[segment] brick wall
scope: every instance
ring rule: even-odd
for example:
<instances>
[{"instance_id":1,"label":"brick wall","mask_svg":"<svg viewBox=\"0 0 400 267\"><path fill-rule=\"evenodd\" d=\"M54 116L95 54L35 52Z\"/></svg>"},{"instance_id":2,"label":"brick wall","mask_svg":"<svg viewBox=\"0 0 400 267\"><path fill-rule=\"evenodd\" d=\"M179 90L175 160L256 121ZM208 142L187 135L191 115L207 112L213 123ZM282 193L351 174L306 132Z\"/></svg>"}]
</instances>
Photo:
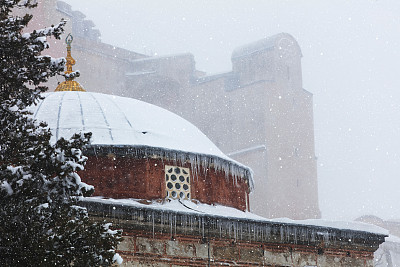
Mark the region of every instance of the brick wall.
<instances>
[{"instance_id":1,"label":"brick wall","mask_svg":"<svg viewBox=\"0 0 400 267\"><path fill-rule=\"evenodd\" d=\"M80 173L83 181L95 187L95 196L101 196L111 198L131 198L151 200L162 200L166 197L165 165L171 165L185 167L191 169L191 198L207 204L219 204L239 209L243 211L248 208L247 197L249 190L248 182L239 178L235 179L231 176L227 177L223 171L217 171L212 168L208 169L201 167L192 167L189 162L182 164L164 159L150 158L138 158L134 156L118 156L111 153L107 155L89 155L87 164L84 171Z\"/></svg>"},{"instance_id":2,"label":"brick wall","mask_svg":"<svg viewBox=\"0 0 400 267\"><path fill-rule=\"evenodd\" d=\"M221 239L208 241L194 237L182 236L175 237L171 240L169 236L158 235L154 237L146 235L144 232L126 232L124 240L119 247L119 252L124 260L123 266L209 266L231 266L274 266L278 267L283 266L322 266L337 267L366 266L371 267L373 266L371 253L361 253L356 251L326 250L323 254L319 254L317 248L311 246L271 243L266 245L262 243L254 242L236 242L232 240Z\"/></svg>"},{"instance_id":3,"label":"brick wall","mask_svg":"<svg viewBox=\"0 0 400 267\"><path fill-rule=\"evenodd\" d=\"M223 217L216 214L204 214L138 207L115 203L109 204L96 200L90 200L83 204L88 210L93 220L106 220L113 223L113 227L123 229L124 240L117 248L124 260L123 266L252 266L308 266L351 267L356 266L373 267L373 254L384 240L385 236L366 232L338 229L320 226L289 224L267 221L255 221L242 218L233 218Z\"/></svg>"}]
</instances>

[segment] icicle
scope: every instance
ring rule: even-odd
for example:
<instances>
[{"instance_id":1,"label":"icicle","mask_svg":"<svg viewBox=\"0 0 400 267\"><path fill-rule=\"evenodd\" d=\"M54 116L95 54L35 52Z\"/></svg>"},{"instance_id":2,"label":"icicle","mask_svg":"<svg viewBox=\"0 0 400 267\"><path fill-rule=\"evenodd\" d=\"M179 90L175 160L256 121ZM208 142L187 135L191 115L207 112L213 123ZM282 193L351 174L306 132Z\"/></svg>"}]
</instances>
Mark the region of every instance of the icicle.
<instances>
[{"instance_id":1,"label":"icicle","mask_svg":"<svg viewBox=\"0 0 400 267\"><path fill-rule=\"evenodd\" d=\"M221 239L222 235L222 225L220 221L218 221L219 236Z\"/></svg>"},{"instance_id":2,"label":"icicle","mask_svg":"<svg viewBox=\"0 0 400 267\"><path fill-rule=\"evenodd\" d=\"M176 235L177 231L176 232L177 226L177 217L175 213L173 216L174 233L174 237Z\"/></svg>"},{"instance_id":3,"label":"icicle","mask_svg":"<svg viewBox=\"0 0 400 267\"><path fill-rule=\"evenodd\" d=\"M173 235L173 225L172 214L169 214L170 229L171 238Z\"/></svg>"},{"instance_id":4,"label":"icicle","mask_svg":"<svg viewBox=\"0 0 400 267\"><path fill-rule=\"evenodd\" d=\"M204 224L204 220L205 219L201 218L201 229L202 237L205 237Z\"/></svg>"},{"instance_id":5,"label":"icicle","mask_svg":"<svg viewBox=\"0 0 400 267\"><path fill-rule=\"evenodd\" d=\"M235 235L234 238L235 236L235 241L237 241L238 237L238 223L236 220L234 223L234 229Z\"/></svg>"},{"instance_id":6,"label":"icicle","mask_svg":"<svg viewBox=\"0 0 400 267\"><path fill-rule=\"evenodd\" d=\"M154 212L151 213L152 222L152 226L153 236L153 240L155 237L155 229L154 216Z\"/></svg>"},{"instance_id":7,"label":"icicle","mask_svg":"<svg viewBox=\"0 0 400 267\"><path fill-rule=\"evenodd\" d=\"M183 225L184 229L184 232L186 235L187 231L187 225L188 227L187 216L185 215L183 215L184 227Z\"/></svg>"},{"instance_id":8,"label":"icicle","mask_svg":"<svg viewBox=\"0 0 400 267\"><path fill-rule=\"evenodd\" d=\"M315 242L316 240L315 231L311 231L311 242Z\"/></svg>"},{"instance_id":9,"label":"icicle","mask_svg":"<svg viewBox=\"0 0 400 267\"><path fill-rule=\"evenodd\" d=\"M240 239L243 239L243 231L242 224L238 224L240 225Z\"/></svg>"}]
</instances>

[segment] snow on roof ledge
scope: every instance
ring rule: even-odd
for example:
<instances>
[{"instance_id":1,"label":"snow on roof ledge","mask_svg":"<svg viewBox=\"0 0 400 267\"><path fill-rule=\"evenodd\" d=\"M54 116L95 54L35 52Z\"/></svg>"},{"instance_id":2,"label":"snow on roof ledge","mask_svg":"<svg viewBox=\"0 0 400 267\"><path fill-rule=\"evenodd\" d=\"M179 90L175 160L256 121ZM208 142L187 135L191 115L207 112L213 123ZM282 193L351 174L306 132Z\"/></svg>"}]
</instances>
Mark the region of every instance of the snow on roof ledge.
<instances>
[{"instance_id":1,"label":"snow on roof ledge","mask_svg":"<svg viewBox=\"0 0 400 267\"><path fill-rule=\"evenodd\" d=\"M192 215L207 216L215 218L223 218L235 221L241 221L253 223L270 224L275 225L277 224L292 227L306 228L308 229L312 228L314 232L322 235L326 235L326 238L332 237L336 237L332 230L352 232L344 235L351 238L351 236L357 233L362 235L366 233L382 236L388 236L388 231L380 227L370 224L355 222L330 221L318 219L306 220L293 220L285 218L275 219L269 219L262 217L250 212L244 212L234 208L220 205L210 205L202 203L196 203L187 200L179 201L175 200L169 202L161 203L154 201L144 205L140 200L130 199L107 199L100 197L91 197L87 198L83 198L83 202L90 203L96 203L108 205L112 205L114 207L120 206L157 211L164 213L174 213Z\"/></svg>"},{"instance_id":2,"label":"snow on roof ledge","mask_svg":"<svg viewBox=\"0 0 400 267\"><path fill-rule=\"evenodd\" d=\"M281 218L277 219L273 219L270 221L275 221L285 223L292 223L306 225L311 225L321 227L334 228L339 229L343 229L355 231L359 231L372 233L382 235L389 235L389 231L381 227L366 223L351 221L331 221L320 219L295 220L293 220L286 218Z\"/></svg>"}]
</instances>

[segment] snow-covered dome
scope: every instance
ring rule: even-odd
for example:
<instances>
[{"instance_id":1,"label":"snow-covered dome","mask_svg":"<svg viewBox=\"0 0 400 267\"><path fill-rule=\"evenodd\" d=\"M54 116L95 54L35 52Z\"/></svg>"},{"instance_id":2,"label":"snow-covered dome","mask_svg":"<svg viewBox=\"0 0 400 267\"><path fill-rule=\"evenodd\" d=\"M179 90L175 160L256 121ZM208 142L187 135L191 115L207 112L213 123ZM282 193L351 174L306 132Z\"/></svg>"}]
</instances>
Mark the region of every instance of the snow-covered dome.
<instances>
[{"instance_id":1,"label":"snow-covered dome","mask_svg":"<svg viewBox=\"0 0 400 267\"><path fill-rule=\"evenodd\" d=\"M119 145L146 146L216 156L224 159L228 159L197 127L175 114L157 106L131 98L88 92L65 92L44 93L45 99L30 109L35 119L47 122L53 134L53 141L61 137L70 138L74 133L85 132L93 132L92 144L109 145Z\"/></svg>"},{"instance_id":2,"label":"snow-covered dome","mask_svg":"<svg viewBox=\"0 0 400 267\"><path fill-rule=\"evenodd\" d=\"M77 133L92 132L91 146L85 147L85 153L89 158L88 165L92 166L85 170L92 183L97 184L98 192L104 196L154 199L165 198L165 193L159 186L165 182L165 171L169 172L175 170L179 175L180 170L177 164L181 167L189 167L196 176L203 171L214 170L214 177L220 170L228 177L233 178L237 193L241 190L241 195L247 195L254 185L251 169L229 158L216 147L197 127L175 114L157 106L134 99L98 93L86 92L74 79L80 75L71 69L75 62L71 55L72 35L68 35L66 39L67 47L66 65L67 69L64 74L66 80L57 87L56 92L43 94L44 99L29 109L34 119L46 122L51 130L53 143L61 137L68 139ZM120 180L131 181L130 186L141 179L140 183L160 181L152 186L159 188L157 192L145 188L139 192L135 192L138 187L130 188L126 193L127 185L122 186L116 180L106 181L108 177L116 176ZM148 164L148 160L156 160L149 176L131 173L133 167L139 169ZM234 193L229 199L215 200L232 204L241 208L242 203L236 200ZM103 180L119 187L117 191L110 190L102 185ZM177 195L176 191L171 189L173 185L170 181L167 186L174 199ZM243 187L235 183L239 180L246 182L245 191L239 189ZM190 179L181 175L182 180L189 189ZM180 182L174 182L176 189L185 188ZM113 161L112 167L105 167L109 162L109 158ZM191 192L185 192L186 198L190 199ZM174 164L175 169L166 164ZM201 192L197 197L202 200ZM210 175L209 180L214 179ZM247 201L248 197L243 198Z\"/></svg>"},{"instance_id":3,"label":"snow-covered dome","mask_svg":"<svg viewBox=\"0 0 400 267\"><path fill-rule=\"evenodd\" d=\"M186 120L171 112L159 107L145 102L130 98L91 92L65 91L44 94L44 99L35 106L29 108L36 120L46 122L52 133L52 143L62 137L69 139L74 133L85 132L92 132L91 146L137 148L148 154L161 156L176 160L184 161L190 158L191 164L200 165L207 168L212 165L216 169L224 170L226 174L247 179L252 190L253 186L252 171L247 167L231 159L222 152L195 126Z\"/></svg>"},{"instance_id":4,"label":"snow-covered dome","mask_svg":"<svg viewBox=\"0 0 400 267\"><path fill-rule=\"evenodd\" d=\"M195 126L186 120L171 112L159 107L145 102L130 98L91 92L65 91L44 94L44 99L29 109L36 120L46 122L52 132L52 143L62 137L69 139L74 133L85 132L92 132L91 145L109 146L138 147L151 152L158 151L158 155L168 156L177 159L191 158L192 164L209 166L211 163L215 168L224 170L226 174L249 179L251 189L253 187L252 172L249 168L231 159L222 152Z\"/></svg>"}]
</instances>

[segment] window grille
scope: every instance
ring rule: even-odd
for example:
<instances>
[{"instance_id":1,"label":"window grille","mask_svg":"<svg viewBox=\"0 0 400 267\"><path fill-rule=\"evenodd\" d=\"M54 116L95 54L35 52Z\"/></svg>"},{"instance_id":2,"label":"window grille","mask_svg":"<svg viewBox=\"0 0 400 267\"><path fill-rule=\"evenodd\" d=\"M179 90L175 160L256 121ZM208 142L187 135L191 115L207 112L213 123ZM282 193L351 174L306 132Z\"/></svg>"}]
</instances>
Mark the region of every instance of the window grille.
<instances>
[{"instance_id":1,"label":"window grille","mask_svg":"<svg viewBox=\"0 0 400 267\"><path fill-rule=\"evenodd\" d=\"M187 168L165 165L166 197L168 199L176 199L189 200L191 199L190 188L190 172L189 168Z\"/></svg>"}]
</instances>

